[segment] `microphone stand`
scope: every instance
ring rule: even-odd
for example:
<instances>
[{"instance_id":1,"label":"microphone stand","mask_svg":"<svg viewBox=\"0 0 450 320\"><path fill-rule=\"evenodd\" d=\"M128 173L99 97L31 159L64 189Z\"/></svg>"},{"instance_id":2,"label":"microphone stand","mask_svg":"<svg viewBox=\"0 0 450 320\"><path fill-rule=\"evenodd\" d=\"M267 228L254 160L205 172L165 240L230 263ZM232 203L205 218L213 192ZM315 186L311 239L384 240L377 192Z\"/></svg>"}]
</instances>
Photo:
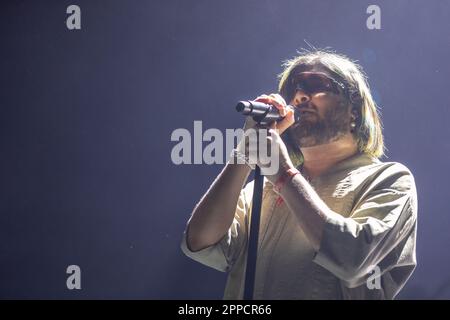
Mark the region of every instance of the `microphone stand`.
<instances>
[{"instance_id":1,"label":"microphone stand","mask_svg":"<svg viewBox=\"0 0 450 320\"><path fill-rule=\"evenodd\" d=\"M250 232L249 238L246 269L245 276L244 300L253 300L253 296L255 280L256 266L258 244L260 220L263 187L264 177L261 173L260 167L256 165L254 175L254 184L252 202L251 220L249 228Z\"/></svg>"},{"instance_id":2,"label":"microphone stand","mask_svg":"<svg viewBox=\"0 0 450 320\"><path fill-rule=\"evenodd\" d=\"M255 283L256 264L257 260L258 243L262 197L264 177L261 173L260 167L256 165L254 175L254 186L252 202L251 221L250 220L248 245L247 260L245 275L244 300L253 300L253 296ZM255 121L261 124L282 119L275 107L261 103L252 101L240 101L236 107L237 112L241 112L245 115L252 115ZM300 117L299 112L295 110L295 121L298 122Z\"/></svg>"}]
</instances>

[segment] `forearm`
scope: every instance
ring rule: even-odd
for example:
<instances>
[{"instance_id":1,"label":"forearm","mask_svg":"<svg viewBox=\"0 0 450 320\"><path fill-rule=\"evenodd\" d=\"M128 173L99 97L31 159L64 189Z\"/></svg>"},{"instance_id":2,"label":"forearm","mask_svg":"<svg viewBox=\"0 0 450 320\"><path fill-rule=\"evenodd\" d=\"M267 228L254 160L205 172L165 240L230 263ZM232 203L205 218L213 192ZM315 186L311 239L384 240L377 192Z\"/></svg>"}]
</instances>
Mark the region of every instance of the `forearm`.
<instances>
[{"instance_id":1,"label":"forearm","mask_svg":"<svg viewBox=\"0 0 450 320\"><path fill-rule=\"evenodd\" d=\"M193 251L197 251L207 247L216 243L225 235L233 221L237 203L240 193L251 171L251 169L245 164L232 164L228 162L224 168L195 207L187 225L187 241L189 248Z\"/></svg>"},{"instance_id":2,"label":"forearm","mask_svg":"<svg viewBox=\"0 0 450 320\"><path fill-rule=\"evenodd\" d=\"M280 193L283 199L291 211L296 217L302 229L313 247L316 251L319 250L324 226L328 216L334 214L323 201L305 178L301 174L297 174L286 182L281 189Z\"/></svg>"}]
</instances>

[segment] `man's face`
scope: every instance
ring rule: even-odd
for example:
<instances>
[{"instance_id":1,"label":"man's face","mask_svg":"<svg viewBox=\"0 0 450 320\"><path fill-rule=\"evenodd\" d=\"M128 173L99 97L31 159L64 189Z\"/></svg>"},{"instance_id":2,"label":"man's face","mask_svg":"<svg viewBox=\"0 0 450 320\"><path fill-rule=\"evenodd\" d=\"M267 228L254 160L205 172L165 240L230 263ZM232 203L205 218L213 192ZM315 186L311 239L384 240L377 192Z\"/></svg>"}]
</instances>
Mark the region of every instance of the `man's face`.
<instances>
[{"instance_id":1,"label":"man's face","mask_svg":"<svg viewBox=\"0 0 450 320\"><path fill-rule=\"evenodd\" d=\"M311 93L306 92L307 90L298 89L289 104L301 110L300 121L289 128L290 134L294 141L301 147L308 147L328 143L336 140L345 134L350 132L351 109L346 98L341 94L328 91L322 91ZM332 75L324 68L319 65L300 70L302 71L324 73L332 78Z\"/></svg>"}]
</instances>

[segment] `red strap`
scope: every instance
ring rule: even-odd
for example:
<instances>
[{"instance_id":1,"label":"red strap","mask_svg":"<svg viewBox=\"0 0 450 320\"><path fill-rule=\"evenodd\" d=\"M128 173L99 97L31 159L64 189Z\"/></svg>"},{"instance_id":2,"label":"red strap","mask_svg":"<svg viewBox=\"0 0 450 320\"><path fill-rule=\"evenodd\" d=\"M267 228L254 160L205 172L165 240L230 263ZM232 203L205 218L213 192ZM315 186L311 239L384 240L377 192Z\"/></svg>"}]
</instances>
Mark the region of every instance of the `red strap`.
<instances>
[{"instance_id":1,"label":"red strap","mask_svg":"<svg viewBox=\"0 0 450 320\"><path fill-rule=\"evenodd\" d=\"M276 192L280 193L281 189L284 185L284 184L295 176L295 175L300 173L297 169L293 168L289 168L291 169L286 170L277 180L275 183L274 188Z\"/></svg>"}]
</instances>

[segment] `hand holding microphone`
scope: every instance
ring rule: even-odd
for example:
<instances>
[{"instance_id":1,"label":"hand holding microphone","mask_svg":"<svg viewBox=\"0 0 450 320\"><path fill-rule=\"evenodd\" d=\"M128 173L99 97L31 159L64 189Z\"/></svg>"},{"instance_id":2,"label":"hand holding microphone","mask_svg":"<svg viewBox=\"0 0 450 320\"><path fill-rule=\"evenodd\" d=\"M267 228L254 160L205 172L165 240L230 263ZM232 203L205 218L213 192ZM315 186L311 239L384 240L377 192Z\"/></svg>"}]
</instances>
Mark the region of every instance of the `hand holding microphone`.
<instances>
[{"instance_id":1,"label":"hand holding microphone","mask_svg":"<svg viewBox=\"0 0 450 320\"><path fill-rule=\"evenodd\" d=\"M294 107L287 104L282 96L278 94L265 95L264 94L251 101L240 101L236 106L236 110L244 115L248 116L246 122L246 126L244 126L244 130L250 127L254 127L257 123L263 126L267 126L273 129L277 129L280 135L285 130L294 123L298 122L300 117L300 113L296 111Z\"/></svg>"},{"instance_id":2,"label":"hand holding microphone","mask_svg":"<svg viewBox=\"0 0 450 320\"><path fill-rule=\"evenodd\" d=\"M273 170L273 166L260 158L261 154L259 151L259 143L249 143L249 139L242 139L236 148L237 153L245 157L247 164L257 164L261 169L262 174L268 177L269 181L276 178L278 173L286 168L293 167L286 147L280 136L286 129L296 122L296 116L294 107L288 106L283 98L277 94L263 95L258 97L253 101L241 101L236 107L237 111L241 112L247 116L244 127L244 137L249 129L254 129L257 133L261 130L269 130L266 139L267 150L272 150L277 151L271 156L275 156L276 170Z\"/></svg>"}]
</instances>

